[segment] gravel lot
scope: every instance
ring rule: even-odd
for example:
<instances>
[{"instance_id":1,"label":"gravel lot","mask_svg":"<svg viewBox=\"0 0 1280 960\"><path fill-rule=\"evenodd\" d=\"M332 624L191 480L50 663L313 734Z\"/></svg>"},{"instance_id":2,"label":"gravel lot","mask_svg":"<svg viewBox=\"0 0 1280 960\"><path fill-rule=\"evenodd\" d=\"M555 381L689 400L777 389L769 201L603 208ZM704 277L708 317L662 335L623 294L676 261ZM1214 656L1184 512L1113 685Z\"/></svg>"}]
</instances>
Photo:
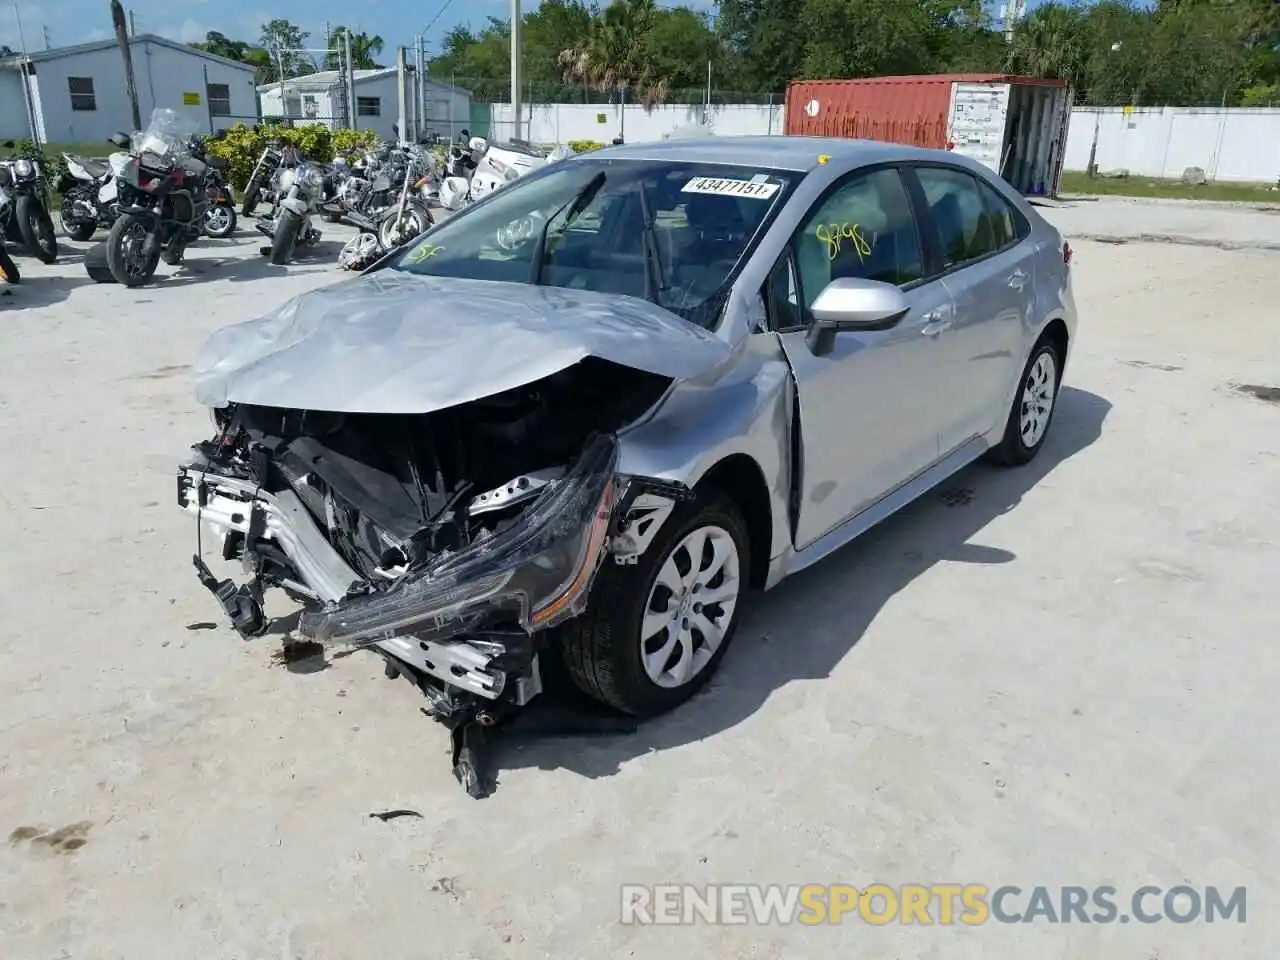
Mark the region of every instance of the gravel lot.
<instances>
[{"instance_id":1,"label":"gravel lot","mask_svg":"<svg viewBox=\"0 0 1280 960\"><path fill-rule=\"evenodd\" d=\"M1040 459L1019 472L976 466L830 560L784 584L754 606L714 686L683 709L626 737L523 741L504 750L497 794L471 802L449 775L447 732L419 714L420 698L367 654L286 668L272 663L278 637L244 644L226 627L188 564L196 531L174 504L173 466L210 423L190 399L187 365L208 332L338 278L335 242L315 262L271 269L244 228L239 239L194 247L187 267L138 292L89 282L74 248L53 268L21 259L27 280L0 307L0 828L0 955L13 960L345 960L441 958L1135 958L1272 957L1280 939L1277 592L1280 581L1280 405L1237 393L1230 383L1280 385L1280 253L1177 244L1076 242L1080 335L1053 430ZM638 927L617 924L620 884L683 882L1093 884L1248 887L1248 923L982 926ZM1186 236L1251 246L1280 240L1280 214L1096 201L1046 211L1076 236ZM422 813L384 823L368 814L398 807Z\"/></svg>"}]
</instances>

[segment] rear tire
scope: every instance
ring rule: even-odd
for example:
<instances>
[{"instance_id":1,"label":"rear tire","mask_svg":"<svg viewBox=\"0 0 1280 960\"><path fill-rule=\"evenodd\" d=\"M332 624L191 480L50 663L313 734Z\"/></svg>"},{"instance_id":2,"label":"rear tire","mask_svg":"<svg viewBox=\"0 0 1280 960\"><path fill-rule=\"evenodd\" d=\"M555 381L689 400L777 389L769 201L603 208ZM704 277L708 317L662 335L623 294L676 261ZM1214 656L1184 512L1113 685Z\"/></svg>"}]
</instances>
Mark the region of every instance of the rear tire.
<instances>
[{"instance_id":1,"label":"rear tire","mask_svg":"<svg viewBox=\"0 0 1280 960\"><path fill-rule=\"evenodd\" d=\"M4 241L0 238L0 280L12 285L16 285L20 283L21 277L19 269L13 260L3 248Z\"/></svg>"},{"instance_id":2,"label":"rear tire","mask_svg":"<svg viewBox=\"0 0 1280 960\"><path fill-rule=\"evenodd\" d=\"M1056 406L1062 363L1055 342L1043 337L1034 347L1024 368L1008 417L1004 434L1000 444L990 450L989 457L995 463L1005 466L1019 466L1030 462L1043 446Z\"/></svg>"},{"instance_id":3,"label":"rear tire","mask_svg":"<svg viewBox=\"0 0 1280 960\"><path fill-rule=\"evenodd\" d=\"M67 235L71 240L82 242L90 240L96 231L98 224L82 222L69 227L64 224L64 228Z\"/></svg>"},{"instance_id":4,"label":"rear tire","mask_svg":"<svg viewBox=\"0 0 1280 960\"><path fill-rule=\"evenodd\" d=\"M228 237L235 232L237 224L237 217L234 205L226 201L213 204L206 215L204 232L209 237L217 239ZM215 225L212 229L210 223Z\"/></svg>"},{"instance_id":5,"label":"rear tire","mask_svg":"<svg viewBox=\"0 0 1280 960\"><path fill-rule=\"evenodd\" d=\"M36 197L24 195L17 198L14 212L23 243L30 253L46 264L55 262L58 252L56 234L52 220L43 203Z\"/></svg>"},{"instance_id":6,"label":"rear tire","mask_svg":"<svg viewBox=\"0 0 1280 960\"><path fill-rule=\"evenodd\" d=\"M708 492L689 502L678 503L636 565L619 565L607 556L595 582L587 610L560 628L560 645L566 669L576 686L593 698L632 715L651 716L671 710L695 694L714 673L732 640L749 587L750 545L741 511L731 499L717 492Z\"/></svg>"},{"instance_id":7,"label":"rear tire","mask_svg":"<svg viewBox=\"0 0 1280 960\"><path fill-rule=\"evenodd\" d=\"M291 261L302 224L302 217L291 210L285 209L280 211L272 239L270 255L270 262L274 265L286 265Z\"/></svg>"}]
</instances>

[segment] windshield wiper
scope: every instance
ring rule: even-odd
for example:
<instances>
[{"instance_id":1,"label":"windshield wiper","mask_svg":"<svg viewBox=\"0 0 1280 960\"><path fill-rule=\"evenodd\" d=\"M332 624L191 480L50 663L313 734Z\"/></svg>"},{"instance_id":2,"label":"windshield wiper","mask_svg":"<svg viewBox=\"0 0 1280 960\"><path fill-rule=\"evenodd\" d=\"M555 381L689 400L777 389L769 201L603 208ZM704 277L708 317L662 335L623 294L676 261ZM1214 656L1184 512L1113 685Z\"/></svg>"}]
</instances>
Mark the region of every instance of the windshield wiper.
<instances>
[{"instance_id":1,"label":"windshield wiper","mask_svg":"<svg viewBox=\"0 0 1280 960\"><path fill-rule=\"evenodd\" d=\"M566 230L592 201L606 180L606 173L602 169L590 179L574 197L553 212L547 219L537 239L531 262L529 282L534 285L540 285L550 226L563 212L567 211L562 230Z\"/></svg>"},{"instance_id":2,"label":"windshield wiper","mask_svg":"<svg viewBox=\"0 0 1280 960\"><path fill-rule=\"evenodd\" d=\"M659 304L659 298L666 288L661 265L655 229L644 184L642 180L639 184L639 199L641 214L644 224L642 231L645 267L645 299Z\"/></svg>"}]
</instances>

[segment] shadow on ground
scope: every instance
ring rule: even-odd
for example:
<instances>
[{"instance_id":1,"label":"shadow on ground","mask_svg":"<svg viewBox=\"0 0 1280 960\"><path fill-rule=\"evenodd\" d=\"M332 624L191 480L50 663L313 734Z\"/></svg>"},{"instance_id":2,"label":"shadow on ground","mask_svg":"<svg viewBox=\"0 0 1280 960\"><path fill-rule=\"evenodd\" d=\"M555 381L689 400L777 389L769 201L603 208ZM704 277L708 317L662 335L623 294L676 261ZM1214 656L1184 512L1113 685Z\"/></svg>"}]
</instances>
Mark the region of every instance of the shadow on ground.
<instances>
[{"instance_id":1,"label":"shadow on ground","mask_svg":"<svg viewBox=\"0 0 1280 960\"><path fill-rule=\"evenodd\" d=\"M613 775L628 759L701 740L733 727L757 711L776 690L795 680L825 679L854 648L884 604L939 561L990 564L1017 562L1017 556L998 547L973 544L968 541L997 517L1016 508L1024 495L1060 464L1097 441L1111 406L1107 399L1065 386L1060 393L1053 429L1033 463L1017 469L998 469L979 461L842 550L756 599L741 624L733 646L708 688L673 713L643 723L633 734L565 737L548 737L537 712L582 711L604 717L602 710L572 690L556 669L548 670L546 695L535 700L510 730L502 730L494 737L493 770L527 767L568 769L591 778ZM839 630L805 628L807 624L840 623Z\"/></svg>"},{"instance_id":2,"label":"shadow on ground","mask_svg":"<svg viewBox=\"0 0 1280 960\"><path fill-rule=\"evenodd\" d=\"M8 284L0 285L0 310L40 308L49 306L67 299L73 289L93 283L87 276L71 277L56 277L24 275L18 285Z\"/></svg>"}]
</instances>

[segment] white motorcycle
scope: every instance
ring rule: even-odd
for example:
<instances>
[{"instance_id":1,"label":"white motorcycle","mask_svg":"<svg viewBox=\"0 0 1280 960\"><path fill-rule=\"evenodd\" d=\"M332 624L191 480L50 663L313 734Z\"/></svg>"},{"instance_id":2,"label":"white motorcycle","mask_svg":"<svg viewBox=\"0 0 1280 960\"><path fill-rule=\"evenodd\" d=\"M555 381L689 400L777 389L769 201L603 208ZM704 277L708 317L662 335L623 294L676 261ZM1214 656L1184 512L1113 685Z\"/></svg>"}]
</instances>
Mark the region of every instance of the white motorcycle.
<instances>
[{"instance_id":1,"label":"white motorcycle","mask_svg":"<svg viewBox=\"0 0 1280 960\"><path fill-rule=\"evenodd\" d=\"M256 224L257 229L272 240L270 246L263 248L263 253L269 255L271 264L284 265L290 262L298 245L315 245L321 240L321 232L312 225L312 219L324 197L324 171L314 163L303 162L295 166L280 168L275 175L273 188L277 201L271 217L260 219Z\"/></svg>"},{"instance_id":2,"label":"white motorcycle","mask_svg":"<svg viewBox=\"0 0 1280 960\"><path fill-rule=\"evenodd\" d=\"M527 174L572 155L568 148L558 147L549 153L544 153L523 142L514 142L497 145L490 144L485 138L476 136L469 141L468 146L475 169L468 170L467 158L456 148L445 177L439 186L439 203L445 209L453 212L471 204Z\"/></svg>"}]
</instances>

